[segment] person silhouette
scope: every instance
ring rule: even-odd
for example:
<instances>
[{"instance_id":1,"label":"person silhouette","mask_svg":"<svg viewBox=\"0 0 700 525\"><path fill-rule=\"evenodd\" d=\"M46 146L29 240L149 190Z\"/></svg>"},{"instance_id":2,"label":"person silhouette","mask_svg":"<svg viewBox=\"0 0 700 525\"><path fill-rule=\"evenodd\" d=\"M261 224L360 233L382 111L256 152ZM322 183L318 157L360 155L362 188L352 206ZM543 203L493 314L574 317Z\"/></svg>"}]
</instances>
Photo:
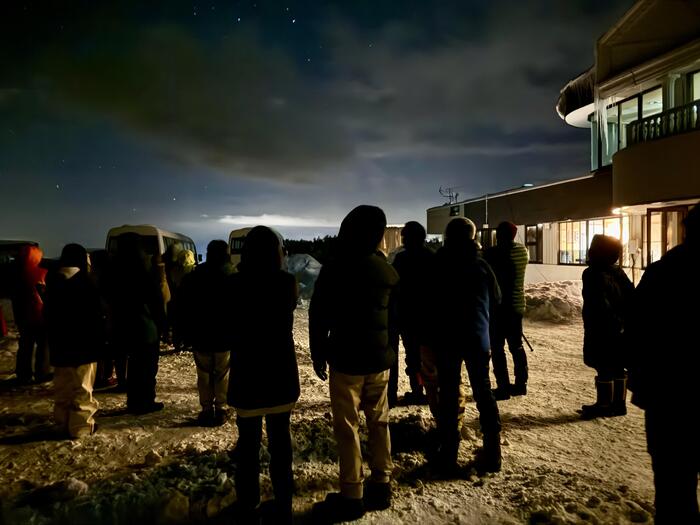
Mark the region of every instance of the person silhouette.
<instances>
[{"instance_id":1,"label":"person silhouette","mask_svg":"<svg viewBox=\"0 0 700 525\"><path fill-rule=\"evenodd\" d=\"M698 348L698 321L700 317L700 219L700 205L696 205L685 218L685 238L682 244L670 250L658 261L648 266L633 296L633 311L630 324L627 365L633 404L645 410L647 448L651 457L655 489L655 520L657 524L700 524L697 490L700 471L700 433L696 417L700 399L700 390L697 383L700 372L700 352Z\"/></svg>"},{"instance_id":2,"label":"person silhouette","mask_svg":"<svg viewBox=\"0 0 700 525\"><path fill-rule=\"evenodd\" d=\"M381 208L362 205L353 209L343 220L339 231L336 257L321 269L310 304L309 316L310 349L315 372L321 380L327 379L327 365L330 369L330 397L334 430L339 455L340 493L331 493L313 509L322 522L357 520L367 510L387 509L391 503L390 477L393 469L388 423L389 417L388 390L389 370L396 358L390 342L390 304L399 280L395 270L377 250L385 232L386 218ZM362 458L359 435L360 409L365 413L368 428L371 476L363 488Z\"/></svg>"},{"instance_id":3,"label":"person silhouette","mask_svg":"<svg viewBox=\"0 0 700 525\"><path fill-rule=\"evenodd\" d=\"M297 286L294 276L282 270L283 257L281 243L275 232L264 226L256 226L247 235L243 245L238 271L229 276L230 285L227 290L234 327L231 331L231 352L228 402L236 411L236 423L239 434L237 445L238 467L234 476L242 522L255 522L260 501L260 450L263 416L265 420L270 458L270 475L274 494L272 523L292 523L293 459L290 425L291 412L300 394L299 377L292 331L297 300Z\"/></svg>"},{"instance_id":4,"label":"person silhouette","mask_svg":"<svg viewBox=\"0 0 700 525\"><path fill-rule=\"evenodd\" d=\"M496 233L497 245L486 250L484 256L496 276L502 295L502 302L495 308L490 324L490 335L493 369L497 384L494 394L497 400L506 400L513 396L527 395L528 369L527 355L522 345L522 322L525 309L524 280L528 257L527 249L521 243L515 242L518 227L510 222L504 221L497 226ZM510 382L505 346L506 342L513 360L514 374L514 384Z\"/></svg>"},{"instance_id":5,"label":"person silhouette","mask_svg":"<svg viewBox=\"0 0 700 525\"><path fill-rule=\"evenodd\" d=\"M440 446L436 467L448 476L456 473L459 467L457 461L460 437L459 428L459 401L462 363L465 363L473 396L477 406L483 438L483 448L478 452L474 466L480 472L497 472L501 467L500 431L501 427L499 411L490 383L489 372L490 345L489 338L489 320L491 312L500 300L500 292L491 268L478 254L477 244L474 240L474 222L461 218L455 218L446 226L444 246L436 252L431 281L428 318L429 329L424 345L432 349L436 358L439 393L437 418Z\"/></svg>"},{"instance_id":6,"label":"person silhouette","mask_svg":"<svg viewBox=\"0 0 700 525\"><path fill-rule=\"evenodd\" d=\"M420 346L420 331L423 324L423 310L426 298L426 289L434 253L425 243L426 232L422 225L415 221L408 221L401 232L404 250L396 254L393 265L399 276L400 282L396 302L398 318L398 326L405 352L406 373L409 379L411 390L404 395L402 404L427 404L427 399L420 378L421 365ZM390 400L397 397L398 381L398 360L392 368L390 382Z\"/></svg>"},{"instance_id":7,"label":"person silhouette","mask_svg":"<svg viewBox=\"0 0 700 525\"><path fill-rule=\"evenodd\" d=\"M581 417L585 419L626 415L626 374L624 366L624 333L634 286L617 262L622 254L622 244L618 239L603 235L594 235L588 253L588 266L582 274L582 279L584 338L583 349L584 363L596 370L596 403L582 406Z\"/></svg>"}]
</instances>

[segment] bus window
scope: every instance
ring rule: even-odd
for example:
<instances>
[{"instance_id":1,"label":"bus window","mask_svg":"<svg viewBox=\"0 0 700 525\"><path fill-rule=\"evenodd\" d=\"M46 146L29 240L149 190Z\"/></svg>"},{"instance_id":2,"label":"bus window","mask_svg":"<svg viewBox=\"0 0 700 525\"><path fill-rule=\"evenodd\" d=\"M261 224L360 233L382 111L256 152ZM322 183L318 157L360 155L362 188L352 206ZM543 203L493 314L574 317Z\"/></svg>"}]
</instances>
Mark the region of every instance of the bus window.
<instances>
[{"instance_id":1,"label":"bus window","mask_svg":"<svg viewBox=\"0 0 700 525\"><path fill-rule=\"evenodd\" d=\"M154 255L160 253L158 237L153 235L139 235L140 239L141 248L143 252L149 255ZM111 253L116 253L118 250L119 235L115 237L110 237L109 241L108 250Z\"/></svg>"},{"instance_id":2,"label":"bus window","mask_svg":"<svg viewBox=\"0 0 700 525\"><path fill-rule=\"evenodd\" d=\"M240 237L238 238L234 238L232 241L231 252L233 253L240 254L244 243L245 241L245 237Z\"/></svg>"}]
</instances>

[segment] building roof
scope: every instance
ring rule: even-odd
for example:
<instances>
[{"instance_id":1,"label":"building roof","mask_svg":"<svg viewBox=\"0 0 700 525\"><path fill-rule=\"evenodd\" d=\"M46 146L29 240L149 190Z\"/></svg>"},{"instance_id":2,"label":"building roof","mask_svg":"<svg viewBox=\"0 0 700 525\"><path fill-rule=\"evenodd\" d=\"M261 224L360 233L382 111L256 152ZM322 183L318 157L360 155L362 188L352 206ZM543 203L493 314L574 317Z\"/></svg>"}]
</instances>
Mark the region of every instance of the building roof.
<instances>
[{"instance_id":1,"label":"building roof","mask_svg":"<svg viewBox=\"0 0 700 525\"><path fill-rule=\"evenodd\" d=\"M599 97L618 95L621 88L630 83L635 85L644 80L639 68L666 55L664 63L671 64L676 50L683 51L682 61L687 61L688 57L697 56L698 46L691 45L700 38L700 0L638 0L596 43L594 65L588 70L570 81L561 89L556 109L561 118L571 125L579 127L588 127L587 116L593 111L596 89L600 90ZM656 67L649 74L658 74Z\"/></svg>"}]
</instances>

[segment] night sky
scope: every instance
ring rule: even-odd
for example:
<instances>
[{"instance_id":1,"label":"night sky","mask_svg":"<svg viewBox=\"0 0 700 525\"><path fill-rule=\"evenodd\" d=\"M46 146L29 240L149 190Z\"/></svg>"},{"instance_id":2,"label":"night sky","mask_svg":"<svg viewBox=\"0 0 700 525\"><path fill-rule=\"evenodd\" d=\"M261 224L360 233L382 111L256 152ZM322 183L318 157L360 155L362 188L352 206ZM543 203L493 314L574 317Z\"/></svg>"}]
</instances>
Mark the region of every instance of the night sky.
<instances>
[{"instance_id":1,"label":"night sky","mask_svg":"<svg viewBox=\"0 0 700 525\"><path fill-rule=\"evenodd\" d=\"M444 203L438 187L457 187L460 199L531 183L538 184L589 172L589 131L570 128L559 119L554 108L561 86L592 65L594 42L631 6L632 0L473 0L447 1L407 0L168 2L22 2L12 0L0 8L0 237L38 240L49 257L57 255L65 242L79 242L90 248L103 246L107 229L116 225L150 223L192 236L202 249L211 238L227 238L230 229L264 222L289 237L306 238L333 232L346 212L360 202L382 206L391 224L425 219L425 208Z\"/></svg>"}]
</instances>

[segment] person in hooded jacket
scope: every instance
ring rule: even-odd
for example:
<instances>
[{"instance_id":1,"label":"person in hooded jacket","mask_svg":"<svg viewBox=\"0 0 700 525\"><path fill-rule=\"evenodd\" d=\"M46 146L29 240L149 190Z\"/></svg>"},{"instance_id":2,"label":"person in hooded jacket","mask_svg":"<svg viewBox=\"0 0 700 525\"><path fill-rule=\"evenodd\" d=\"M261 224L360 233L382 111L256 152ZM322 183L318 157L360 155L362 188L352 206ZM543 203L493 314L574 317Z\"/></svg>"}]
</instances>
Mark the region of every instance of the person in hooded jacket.
<instances>
[{"instance_id":1,"label":"person in hooded jacket","mask_svg":"<svg viewBox=\"0 0 700 525\"><path fill-rule=\"evenodd\" d=\"M291 412L300 394L299 377L292 331L297 298L296 280L292 275L282 270L282 248L276 233L264 226L257 226L247 234L243 247L237 273L231 274L228 290L233 326L231 333L231 364L228 401L236 410L236 421L239 435L237 445L238 466L235 481L242 521L255 522L260 501L259 475L260 471L259 453L262 436L262 423L265 418L270 458L270 475L274 494L273 511L273 523L292 523L293 476L292 467L293 456L290 429Z\"/></svg>"},{"instance_id":2,"label":"person in hooded jacket","mask_svg":"<svg viewBox=\"0 0 700 525\"><path fill-rule=\"evenodd\" d=\"M16 374L18 383L23 384L50 380L52 375L51 370L43 316L43 302L39 292L43 292L47 270L40 266L43 254L38 246L26 245L21 248L16 261L17 267L17 275L11 297L15 322L19 332L19 344L16 359Z\"/></svg>"},{"instance_id":3,"label":"person in hooded jacket","mask_svg":"<svg viewBox=\"0 0 700 525\"><path fill-rule=\"evenodd\" d=\"M457 458L460 439L459 424L459 400L462 362L466 364L469 381L478 410L483 439L483 448L479 451L474 465L479 472L497 472L501 467L500 431L501 427L499 411L491 388L489 374L490 345L489 336L489 321L492 311L500 302L500 291L494 275L488 264L478 255L473 223L463 218L454 218L446 227L444 245L435 255L431 281L426 346L432 349L437 359L437 378L439 387L438 428L440 446L436 467L445 474L457 473L458 467Z\"/></svg>"},{"instance_id":4,"label":"person in hooded jacket","mask_svg":"<svg viewBox=\"0 0 700 525\"><path fill-rule=\"evenodd\" d=\"M645 411L647 445L654 475L655 497L655 521L658 525L677 524L699 525L700 521L698 498L698 481L700 474L700 433L697 418L700 395L698 380L700 373L700 348L698 344L698 322L700 318L700 218L700 205L696 204L685 219L685 239L683 243L667 252L660 260L648 266L633 296L633 312L628 327L629 343L626 362L629 375L629 387L633 394L631 402Z\"/></svg>"},{"instance_id":5,"label":"person in hooded jacket","mask_svg":"<svg viewBox=\"0 0 700 525\"><path fill-rule=\"evenodd\" d=\"M596 403L582 406L581 416L584 420L599 417L626 415L626 385L627 381L624 362L624 334L634 286L620 266L616 264L622 254L622 244L618 239L603 235L594 235L588 253L588 266L582 274L582 280L584 337L583 350L584 363L598 372L595 379L596 395Z\"/></svg>"},{"instance_id":6,"label":"person in hooded jacket","mask_svg":"<svg viewBox=\"0 0 700 525\"><path fill-rule=\"evenodd\" d=\"M341 223L336 258L323 266L316 283L309 310L310 349L315 372L321 380L327 379L326 366L330 367L330 395L334 433L338 444L340 475L340 493L331 493L314 508L322 521L339 521L357 519L366 511L388 508L391 503L390 479L393 468L388 424L389 416L388 393L389 370L397 357L390 343L390 307L399 279L395 270L378 251L386 226L386 217L380 207L361 205L352 210ZM368 428L371 476L363 488L362 456L358 431L360 409L365 413Z\"/></svg>"},{"instance_id":7,"label":"person in hooded jacket","mask_svg":"<svg viewBox=\"0 0 700 525\"><path fill-rule=\"evenodd\" d=\"M228 419L227 398L229 375L230 344L229 337L231 317L229 303L231 298L227 292L229 277L233 272L227 243L222 240L213 240L208 244L206 262L197 266L195 270L184 277L177 293L178 314L173 325L173 331L179 333L186 345L192 347L197 371L197 384L201 409L198 419L199 423L204 426L221 425Z\"/></svg>"},{"instance_id":8,"label":"person in hooded jacket","mask_svg":"<svg viewBox=\"0 0 700 525\"><path fill-rule=\"evenodd\" d=\"M116 255L109 275L108 294L115 345L127 355L127 411L136 414L143 414L163 409L163 402L155 402L156 392L156 377L158 369L159 347L160 334L165 327L165 316L161 291L146 264L146 256L142 250L140 236L129 233L119 236Z\"/></svg>"},{"instance_id":9,"label":"person in hooded jacket","mask_svg":"<svg viewBox=\"0 0 700 525\"><path fill-rule=\"evenodd\" d=\"M92 434L95 429L94 415L98 408L98 403L92 396L98 360L102 359L105 341L104 319L99 291L89 274L89 258L85 249L77 244L68 244L63 248L58 269L48 274L46 286L44 311L52 364L54 368L54 386L55 394L54 419L64 433L71 438L79 438Z\"/></svg>"}]
</instances>

